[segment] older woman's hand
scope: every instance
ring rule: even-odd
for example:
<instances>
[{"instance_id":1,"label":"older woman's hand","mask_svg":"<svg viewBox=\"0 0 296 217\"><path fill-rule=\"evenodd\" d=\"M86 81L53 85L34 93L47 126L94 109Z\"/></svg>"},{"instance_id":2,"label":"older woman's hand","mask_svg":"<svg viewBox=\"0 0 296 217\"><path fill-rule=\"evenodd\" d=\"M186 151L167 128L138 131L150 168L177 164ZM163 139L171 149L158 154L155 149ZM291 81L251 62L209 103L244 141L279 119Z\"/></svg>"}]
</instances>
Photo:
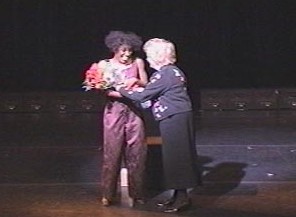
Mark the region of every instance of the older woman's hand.
<instances>
[{"instance_id":1,"label":"older woman's hand","mask_svg":"<svg viewBox=\"0 0 296 217\"><path fill-rule=\"evenodd\" d=\"M106 92L107 96L115 98L122 98L123 97L119 92L112 90Z\"/></svg>"}]
</instances>

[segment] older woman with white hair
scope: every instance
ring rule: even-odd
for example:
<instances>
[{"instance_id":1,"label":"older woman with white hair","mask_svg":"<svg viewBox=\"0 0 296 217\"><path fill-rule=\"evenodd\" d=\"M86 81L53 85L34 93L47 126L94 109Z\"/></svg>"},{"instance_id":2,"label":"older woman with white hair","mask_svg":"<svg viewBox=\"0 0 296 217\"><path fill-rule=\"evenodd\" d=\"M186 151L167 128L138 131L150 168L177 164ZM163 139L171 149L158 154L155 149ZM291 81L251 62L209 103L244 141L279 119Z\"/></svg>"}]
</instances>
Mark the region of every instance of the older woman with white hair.
<instances>
[{"instance_id":1,"label":"older woman with white hair","mask_svg":"<svg viewBox=\"0 0 296 217\"><path fill-rule=\"evenodd\" d=\"M143 48L146 54L150 67L156 69L145 88L131 89L120 86L116 88L122 95L135 101L144 102L150 100L152 101L152 110L155 120L158 121L163 144L162 146L165 186L168 190L172 189L174 194L170 197L156 205L163 207L163 212L171 213L179 211L189 207L192 203L188 194L188 189L193 188L201 182L197 162L197 155L195 143L195 134L193 120L192 104L187 91L185 75L182 70L175 65L176 59L176 54L175 47L173 43L164 39L155 38L149 40L145 43ZM136 82L135 78L128 81L128 86Z\"/></svg>"}]
</instances>

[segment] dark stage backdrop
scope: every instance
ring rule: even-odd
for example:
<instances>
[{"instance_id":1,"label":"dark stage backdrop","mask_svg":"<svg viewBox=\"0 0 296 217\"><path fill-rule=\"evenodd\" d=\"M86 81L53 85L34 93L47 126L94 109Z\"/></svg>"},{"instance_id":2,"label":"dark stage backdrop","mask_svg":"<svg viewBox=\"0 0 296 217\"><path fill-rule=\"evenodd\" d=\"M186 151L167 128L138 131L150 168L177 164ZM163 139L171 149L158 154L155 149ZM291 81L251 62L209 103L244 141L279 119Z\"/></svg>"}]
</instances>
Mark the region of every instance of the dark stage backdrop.
<instances>
[{"instance_id":1,"label":"dark stage backdrop","mask_svg":"<svg viewBox=\"0 0 296 217\"><path fill-rule=\"evenodd\" d=\"M132 1L126 0L1 0L0 6L1 26L1 80L0 91L39 91L80 90L83 72L92 62L110 56L103 43L104 36L111 30L124 30L133 31L142 36L144 40L154 37L164 37L176 43L179 57L178 65L184 69L188 76L191 91L204 88L292 87L296 84L295 65L295 1L275 0L173 0L136 0Z\"/></svg>"}]
</instances>

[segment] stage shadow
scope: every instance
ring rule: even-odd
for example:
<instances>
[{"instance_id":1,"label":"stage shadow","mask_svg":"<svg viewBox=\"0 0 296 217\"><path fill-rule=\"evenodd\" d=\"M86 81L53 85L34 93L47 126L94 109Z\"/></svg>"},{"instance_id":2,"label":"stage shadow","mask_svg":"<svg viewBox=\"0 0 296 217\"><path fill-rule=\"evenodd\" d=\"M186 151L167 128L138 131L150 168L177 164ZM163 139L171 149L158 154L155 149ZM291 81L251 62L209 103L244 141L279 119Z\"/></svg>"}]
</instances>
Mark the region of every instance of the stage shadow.
<instances>
[{"instance_id":1,"label":"stage shadow","mask_svg":"<svg viewBox=\"0 0 296 217\"><path fill-rule=\"evenodd\" d=\"M211 167L205 165L210 162L212 158L201 156L199 164L201 165L202 171L202 177L203 183L201 187L194 190L194 193L201 195L214 195L218 196L228 194L236 194L243 195L248 194L248 195L252 194L256 194L257 190L256 185L250 184L242 183L242 180L246 174L244 169L248 166L246 163L238 162L223 162Z\"/></svg>"}]
</instances>

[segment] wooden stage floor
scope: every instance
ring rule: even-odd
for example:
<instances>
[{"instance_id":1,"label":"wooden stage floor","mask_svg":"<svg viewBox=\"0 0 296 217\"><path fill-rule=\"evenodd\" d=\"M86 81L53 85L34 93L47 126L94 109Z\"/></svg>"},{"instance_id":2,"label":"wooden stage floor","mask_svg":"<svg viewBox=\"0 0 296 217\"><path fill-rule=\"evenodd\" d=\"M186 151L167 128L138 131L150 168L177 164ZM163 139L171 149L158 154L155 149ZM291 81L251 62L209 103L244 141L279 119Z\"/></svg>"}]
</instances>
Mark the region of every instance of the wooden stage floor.
<instances>
[{"instance_id":1,"label":"wooden stage floor","mask_svg":"<svg viewBox=\"0 0 296 217\"><path fill-rule=\"evenodd\" d=\"M0 217L120 217L124 216L135 217L160 217L171 216L162 212L153 204L160 198L170 192L163 192L161 182L161 152L160 145L149 145L147 168L147 204L130 208L126 196L126 187L119 187L118 204L111 207L102 207L99 202L100 194L100 169L102 152L101 123L101 114L95 113L0 113ZM204 217L266 217L295 216L296 210L296 111L225 111L221 112L207 111L196 114L197 132L196 143L203 171L204 185L191 191L194 206L190 209L172 216ZM147 135L158 136L156 125L148 117L147 128Z\"/></svg>"}]
</instances>

